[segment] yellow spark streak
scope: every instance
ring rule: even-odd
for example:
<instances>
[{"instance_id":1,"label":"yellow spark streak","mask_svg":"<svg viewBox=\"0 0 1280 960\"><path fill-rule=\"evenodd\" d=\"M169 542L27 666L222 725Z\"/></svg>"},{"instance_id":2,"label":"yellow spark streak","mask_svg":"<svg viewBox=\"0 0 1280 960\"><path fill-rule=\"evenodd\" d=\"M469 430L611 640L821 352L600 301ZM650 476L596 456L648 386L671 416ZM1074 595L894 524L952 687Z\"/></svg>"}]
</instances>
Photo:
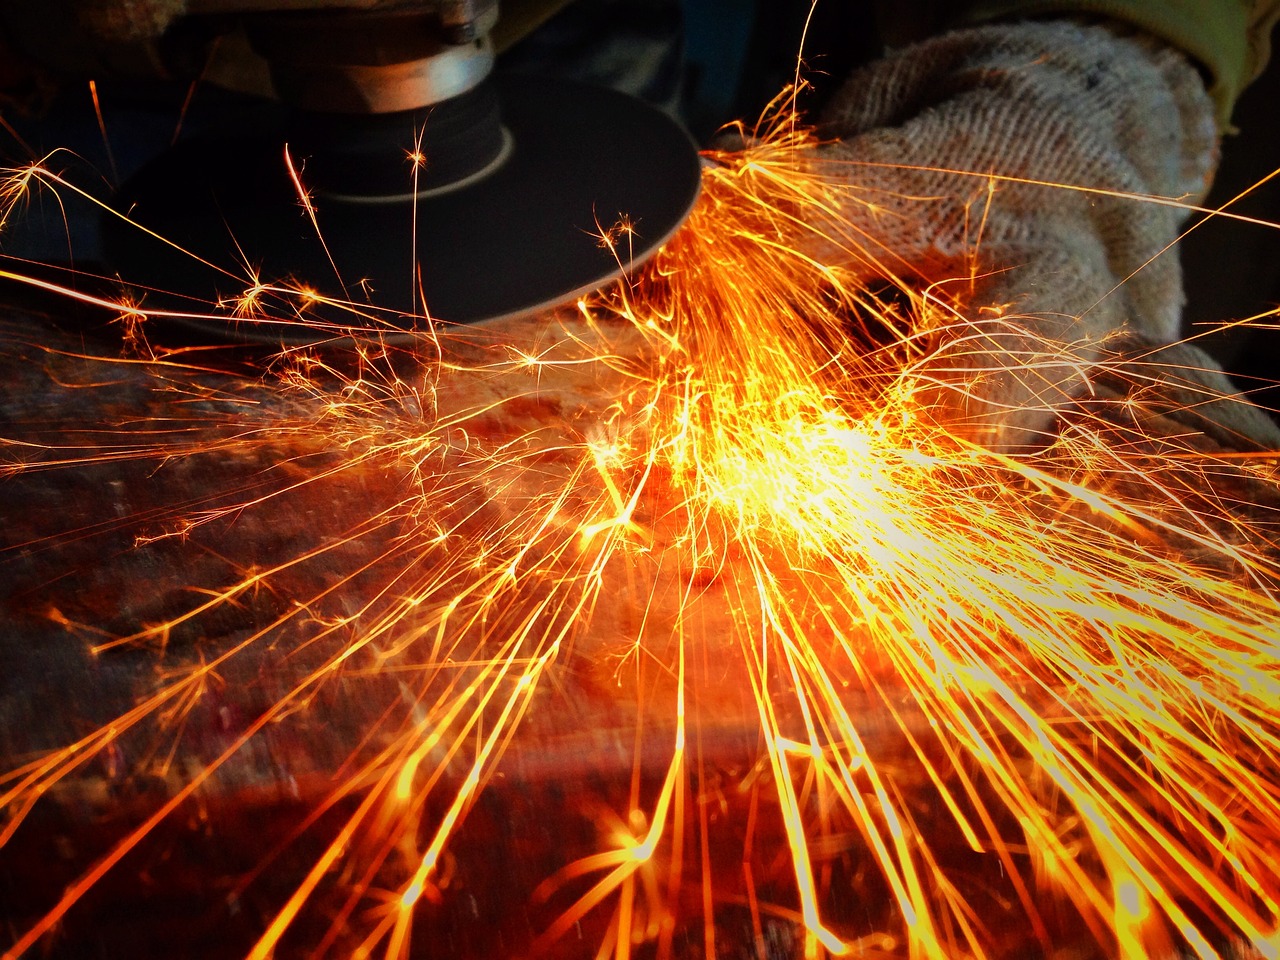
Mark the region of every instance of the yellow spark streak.
<instances>
[{"instance_id":1,"label":"yellow spark streak","mask_svg":"<svg viewBox=\"0 0 1280 960\"><path fill-rule=\"evenodd\" d=\"M89 79L89 88L95 116L110 168L113 183L119 184L120 178L114 155L106 128L105 118L103 114L96 81Z\"/></svg>"},{"instance_id":2,"label":"yellow spark streak","mask_svg":"<svg viewBox=\"0 0 1280 960\"><path fill-rule=\"evenodd\" d=\"M678 655L677 699L675 710L676 726L673 753L644 838L639 841L624 831L618 830L619 848L600 853L568 865L544 883L543 888L549 889L570 878L605 869L611 870L544 932L532 948L534 953L548 949L582 918L614 891L623 890L624 915L630 908L631 897L624 885L629 884L637 871L651 861L665 833L673 804L683 777L686 744L684 678L684 648L681 644ZM631 925L628 919L620 923L618 934L620 949L630 939Z\"/></svg>"},{"instance_id":3,"label":"yellow spark streak","mask_svg":"<svg viewBox=\"0 0 1280 960\"><path fill-rule=\"evenodd\" d=\"M474 797L482 781L482 775L495 748L509 733L508 723L519 702L526 704L542 671L558 652L558 647L553 647L519 678L514 695L509 699L445 815L431 843L426 850L412 879L400 897L400 909L387 949L388 957L399 957L407 954L409 929L412 922L412 909L422 892L424 884L435 869L444 846L453 832L458 821Z\"/></svg>"},{"instance_id":4,"label":"yellow spark streak","mask_svg":"<svg viewBox=\"0 0 1280 960\"><path fill-rule=\"evenodd\" d=\"M336 278L346 294L346 287L338 266L334 260L322 233L312 197L294 163L291 153L286 145L283 154L286 170L301 204L323 249ZM316 294L309 292L308 299L316 299Z\"/></svg>"}]
</instances>

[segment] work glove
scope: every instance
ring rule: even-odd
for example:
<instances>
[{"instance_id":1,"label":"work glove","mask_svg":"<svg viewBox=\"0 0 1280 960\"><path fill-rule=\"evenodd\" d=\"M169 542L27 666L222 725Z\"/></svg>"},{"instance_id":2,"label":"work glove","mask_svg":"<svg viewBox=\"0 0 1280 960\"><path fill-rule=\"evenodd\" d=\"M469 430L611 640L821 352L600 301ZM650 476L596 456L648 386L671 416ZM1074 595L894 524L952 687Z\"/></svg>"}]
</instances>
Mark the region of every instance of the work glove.
<instances>
[{"instance_id":1,"label":"work glove","mask_svg":"<svg viewBox=\"0 0 1280 960\"><path fill-rule=\"evenodd\" d=\"M822 150L828 175L849 186L840 213L844 224L819 231L845 238L820 255L842 260L863 281L889 274L921 291L931 289L941 308L926 312L924 384L935 383L934 407L953 430L993 448L1010 451L1044 446L1054 438L1060 413L1089 393L1091 369L1115 341L1140 345L1143 352L1178 340L1183 293L1175 243L1189 205L1203 197L1214 170L1218 139L1214 109L1199 73L1182 54L1147 36L1112 25L1089 25L1066 20L1001 24L951 32L900 50L854 74L835 94L818 131L836 141ZM1267 417L1242 402L1215 406L1215 422L1227 434L1248 434L1246 445L1280 446L1280 435ZM1204 355L1193 350L1198 389L1229 393L1235 389Z\"/></svg>"}]
</instances>

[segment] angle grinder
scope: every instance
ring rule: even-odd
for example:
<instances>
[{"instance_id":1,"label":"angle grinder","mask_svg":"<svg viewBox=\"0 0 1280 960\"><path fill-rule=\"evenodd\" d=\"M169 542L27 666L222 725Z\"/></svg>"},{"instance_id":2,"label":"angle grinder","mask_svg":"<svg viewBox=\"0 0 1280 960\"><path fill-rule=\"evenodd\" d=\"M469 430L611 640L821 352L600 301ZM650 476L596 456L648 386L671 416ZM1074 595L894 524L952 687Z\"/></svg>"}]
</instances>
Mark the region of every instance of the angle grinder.
<instances>
[{"instance_id":1,"label":"angle grinder","mask_svg":"<svg viewBox=\"0 0 1280 960\"><path fill-rule=\"evenodd\" d=\"M245 13L242 26L255 52L265 59L282 106L241 117L181 142L139 170L118 192L102 232L108 262L125 283L148 290L143 304L182 304L203 329L255 339L309 341L332 336L332 323L360 327L354 316L376 314L376 329L408 333L432 321L475 323L523 316L573 299L633 269L667 239L685 219L699 191L700 169L695 144L677 122L654 107L618 92L551 78L499 75L489 35L497 20L496 3L435 0L405 5ZM303 286L319 294L313 301L351 304L336 321L314 307L315 328L296 322L242 324L209 305L235 302L254 283ZM602 237L625 222L622 243L602 243Z\"/></svg>"}]
</instances>

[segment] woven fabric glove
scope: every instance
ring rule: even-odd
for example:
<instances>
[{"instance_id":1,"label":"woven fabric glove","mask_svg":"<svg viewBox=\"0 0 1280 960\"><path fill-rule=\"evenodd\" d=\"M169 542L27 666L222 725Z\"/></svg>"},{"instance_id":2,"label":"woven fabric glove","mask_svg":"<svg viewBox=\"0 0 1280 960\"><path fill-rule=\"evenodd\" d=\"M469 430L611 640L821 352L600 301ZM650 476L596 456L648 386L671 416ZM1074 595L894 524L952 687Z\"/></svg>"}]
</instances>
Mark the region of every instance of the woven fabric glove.
<instances>
[{"instance_id":1,"label":"woven fabric glove","mask_svg":"<svg viewBox=\"0 0 1280 960\"><path fill-rule=\"evenodd\" d=\"M965 324L939 324L926 369L939 378L942 408L960 431L992 447L1008 450L1045 445L1053 436L1058 412L1088 389L1089 363L1100 355L1110 334L1121 329L1150 345L1178 340L1183 294L1174 242L1186 212L1177 205L1130 198L1156 196L1195 203L1207 188L1216 158L1215 110L1198 73L1182 54L1144 36L1068 20L991 26L948 33L899 51L853 75L836 93L819 131L838 140L823 150L830 174L851 187L844 230L870 254L853 269L865 275L886 272L955 300ZM1244 411L1242 424L1266 444L1269 421L1244 404L1229 404ZM1069 345L1075 362L1046 350L1045 340ZM1214 389L1233 390L1218 373L1209 378Z\"/></svg>"}]
</instances>

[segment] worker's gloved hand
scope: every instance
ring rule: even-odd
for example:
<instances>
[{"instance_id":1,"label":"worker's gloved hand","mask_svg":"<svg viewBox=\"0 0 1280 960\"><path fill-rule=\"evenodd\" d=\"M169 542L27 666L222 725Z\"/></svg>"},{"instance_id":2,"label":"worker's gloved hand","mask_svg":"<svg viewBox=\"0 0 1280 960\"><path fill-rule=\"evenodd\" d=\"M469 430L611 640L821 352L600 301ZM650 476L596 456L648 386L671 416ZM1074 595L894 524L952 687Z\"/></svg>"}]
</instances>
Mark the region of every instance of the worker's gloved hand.
<instances>
[{"instance_id":1,"label":"worker's gloved hand","mask_svg":"<svg viewBox=\"0 0 1280 960\"><path fill-rule=\"evenodd\" d=\"M1195 203L1207 188L1217 156L1214 110L1199 74L1183 55L1144 35L1070 21L1043 21L982 27L945 34L902 50L854 74L836 94L819 132L839 141L822 149L832 176L851 186L845 230L871 257L853 268L858 274L892 273L918 286L955 279L936 290L957 304L966 324L939 327L926 369L941 382L937 397L956 430L995 448L1008 450L1043 445L1052 439L1058 412L1088 388L1089 365L1111 332L1124 328L1144 342L1162 344L1178 339L1183 292L1174 242L1186 212L1175 205L1129 198L1155 195ZM1070 345L1075 361L1056 355L1044 340ZM847 250L822 254L848 258Z\"/></svg>"}]
</instances>

